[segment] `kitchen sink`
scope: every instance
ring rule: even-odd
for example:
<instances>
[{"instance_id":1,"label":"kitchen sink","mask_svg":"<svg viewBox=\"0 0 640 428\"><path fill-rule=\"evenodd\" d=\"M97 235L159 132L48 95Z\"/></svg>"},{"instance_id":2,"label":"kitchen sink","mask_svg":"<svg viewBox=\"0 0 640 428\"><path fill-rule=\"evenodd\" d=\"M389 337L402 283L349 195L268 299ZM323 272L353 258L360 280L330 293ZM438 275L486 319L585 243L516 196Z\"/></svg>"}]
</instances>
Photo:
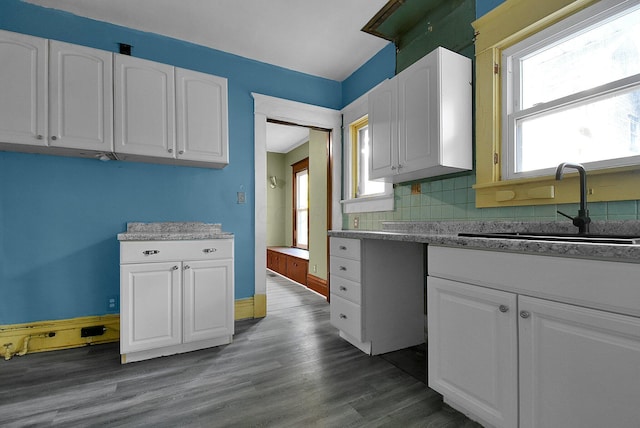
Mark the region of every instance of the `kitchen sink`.
<instances>
[{"instance_id":1,"label":"kitchen sink","mask_svg":"<svg viewBox=\"0 0 640 428\"><path fill-rule=\"evenodd\" d=\"M607 244L622 244L631 245L640 244L640 236L615 235L601 234L587 234L565 233L540 233L518 232L495 232L493 233L459 233L458 236L469 237L504 239L535 240L558 242L588 243Z\"/></svg>"}]
</instances>

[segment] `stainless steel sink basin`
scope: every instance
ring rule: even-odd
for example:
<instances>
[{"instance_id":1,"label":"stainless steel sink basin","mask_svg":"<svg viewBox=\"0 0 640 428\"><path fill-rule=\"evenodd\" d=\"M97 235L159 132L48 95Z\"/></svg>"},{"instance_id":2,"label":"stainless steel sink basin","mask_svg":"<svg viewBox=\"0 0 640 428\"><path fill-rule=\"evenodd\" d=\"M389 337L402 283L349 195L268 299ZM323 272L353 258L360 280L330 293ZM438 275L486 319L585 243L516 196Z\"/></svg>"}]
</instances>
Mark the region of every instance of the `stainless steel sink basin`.
<instances>
[{"instance_id":1,"label":"stainless steel sink basin","mask_svg":"<svg viewBox=\"0 0 640 428\"><path fill-rule=\"evenodd\" d=\"M591 243L606 244L628 244L626 245L640 244L640 236L613 235L599 234L581 234L583 235L568 233L539 233L517 232L496 232L494 233L459 233L457 236L502 239L537 240L557 242Z\"/></svg>"}]
</instances>

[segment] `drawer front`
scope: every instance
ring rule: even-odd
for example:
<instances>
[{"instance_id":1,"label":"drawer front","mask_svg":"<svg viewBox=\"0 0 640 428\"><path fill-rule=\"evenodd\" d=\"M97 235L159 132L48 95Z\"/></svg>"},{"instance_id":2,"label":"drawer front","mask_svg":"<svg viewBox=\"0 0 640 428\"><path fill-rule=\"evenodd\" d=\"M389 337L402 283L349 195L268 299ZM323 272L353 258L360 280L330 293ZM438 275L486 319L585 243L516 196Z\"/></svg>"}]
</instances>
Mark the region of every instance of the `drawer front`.
<instances>
[{"instance_id":1,"label":"drawer front","mask_svg":"<svg viewBox=\"0 0 640 428\"><path fill-rule=\"evenodd\" d=\"M330 256L330 272L332 276L335 276L350 280L359 283L361 282L361 272L360 261L348 259L340 257Z\"/></svg>"},{"instance_id":2,"label":"drawer front","mask_svg":"<svg viewBox=\"0 0 640 428\"><path fill-rule=\"evenodd\" d=\"M233 257L233 239L213 239L211 240L169 241L122 241L120 244L120 263L124 264L131 263L139 263L160 262L182 260L201 260L228 259Z\"/></svg>"},{"instance_id":3,"label":"drawer front","mask_svg":"<svg viewBox=\"0 0 640 428\"><path fill-rule=\"evenodd\" d=\"M332 325L351 336L359 341L364 341L362 329L361 308L360 306L340 297L333 293L331 293L330 314L330 320Z\"/></svg>"},{"instance_id":4,"label":"drawer front","mask_svg":"<svg viewBox=\"0 0 640 428\"><path fill-rule=\"evenodd\" d=\"M286 272L286 276L295 281L306 286L307 282L307 273L308 261L289 256L286 256L286 261L287 265Z\"/></svg>"},{"instance_id":5,"label":"drawer front","mask_svg":"<svg viewBox=\"0 0 640 428\"><path fill-rule=\"evenodd\" d=\"M354 239L331 237L330 240L330 255L333 256L342 257L355 260L361 260L360 240Z\"/></svg>"},{"instance_id":6,"label":"drawer front","mask_svg":"<svg viewBox=\"0 0 640 428\"><path fill-rule=\"evenodd\" d=\"M361 287L360 283L348 280L335 275L331 275L331 292L340 297L348 300L356 304L361 305Z\"/></svg>"}]
</instances>

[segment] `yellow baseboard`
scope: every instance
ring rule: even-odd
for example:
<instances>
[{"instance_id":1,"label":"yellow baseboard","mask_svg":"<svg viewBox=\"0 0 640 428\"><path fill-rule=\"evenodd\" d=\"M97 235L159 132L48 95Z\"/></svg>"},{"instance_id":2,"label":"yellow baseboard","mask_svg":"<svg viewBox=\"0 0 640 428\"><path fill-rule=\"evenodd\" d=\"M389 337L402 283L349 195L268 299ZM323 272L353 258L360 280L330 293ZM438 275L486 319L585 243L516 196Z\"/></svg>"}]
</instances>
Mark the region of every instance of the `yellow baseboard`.
<instances>
[{"instance_id":1,"label":"yellow baseboard","mask_svg":"<svg viewBox=\"0 0 640 428\"><path fill-rule=\"evenodd\" d=\"M110 315L82 317L70 319L46 321L42 321L31 323L8 325L0 325L0 356L9 361L14 355L20 356L30 353L72 348L95 344L114 342L119 341L120 325L120 314L108 314ZM235 301L235 320L266 317L266 295L258 294L253 297ZM95 326L105 326L104 334L99 336L81 337L81 328Z\"/></svg>"}]
</instances>

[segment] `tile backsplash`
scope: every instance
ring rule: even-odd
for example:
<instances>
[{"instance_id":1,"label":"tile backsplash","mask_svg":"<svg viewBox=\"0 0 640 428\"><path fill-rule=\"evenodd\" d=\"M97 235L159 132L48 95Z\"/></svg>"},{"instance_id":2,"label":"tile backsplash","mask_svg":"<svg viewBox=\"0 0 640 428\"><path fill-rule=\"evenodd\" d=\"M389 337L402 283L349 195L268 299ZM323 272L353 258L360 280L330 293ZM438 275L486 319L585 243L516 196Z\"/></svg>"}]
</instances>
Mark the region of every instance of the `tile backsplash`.
<instances>
[{"instance_id":1,"label":"tile backsplash","mask_svg":"<svg viewBox=\"0 0 640 428\"><path fill-rule=\"evenodd\" d=\"M381 230L383 221L448 221L483 220L560 221L564 219L556 210L562 211L570 215L576 215L579 204L568 204L489 208L475 208L475 192L472 187L475 182L475 175L471 174L441 180L420 182L420 193L412 194L412 183L400 184L394 187L395 210L384 212L343 214L343 229L354 229L354 221L357 216L360 230ZM590 216L593 220L640 220L640 201L594 202L588 205Z\"/></svg>"}]
</instances>

